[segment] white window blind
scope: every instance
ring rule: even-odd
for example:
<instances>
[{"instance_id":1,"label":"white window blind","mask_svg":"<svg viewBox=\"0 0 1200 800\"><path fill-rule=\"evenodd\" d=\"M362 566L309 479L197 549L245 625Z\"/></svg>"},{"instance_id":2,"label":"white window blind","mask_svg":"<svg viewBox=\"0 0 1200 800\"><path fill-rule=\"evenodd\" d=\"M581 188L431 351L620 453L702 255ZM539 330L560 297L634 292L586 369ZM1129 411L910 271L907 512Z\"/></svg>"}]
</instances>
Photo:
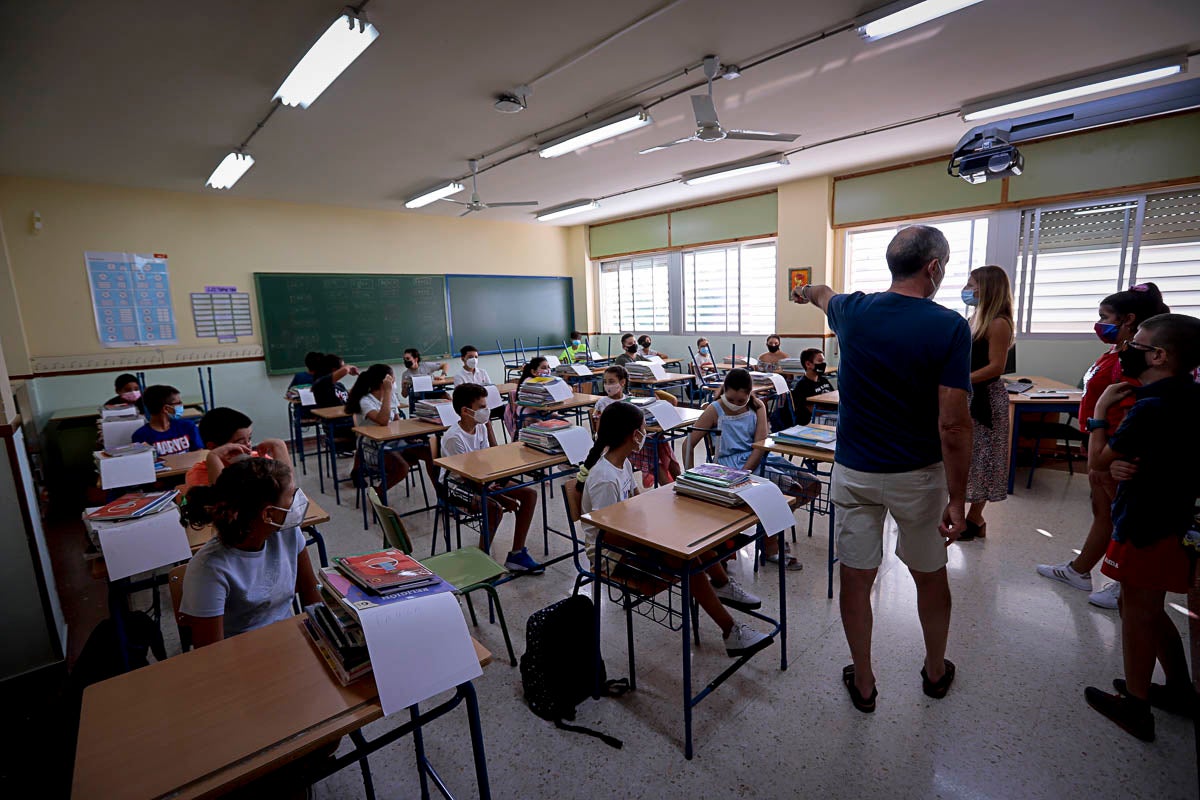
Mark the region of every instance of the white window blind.
<instances>
[{"instance_id":1,"label":"white window blind","mask_svg":"<svg viewBox=\"0 0 1200 800\"><path fill-rule=\"evenodd\" d=\"M667 254L656 254L602 262L599 275L602 327L605 332L642 331L666 331L670 330L669 261Z\"/></svg>"},{"instance_id":2,"label":"white window blind","mask_svg":"<svg viewBox=\"0 0 1200 800\"><path fill-rule=\"evenodd\" d=\"M689 333L736 333L746 335L766 335L774 332L777 277L776 242L772 240L685 251L682 255L684 298L684 330Z\"/></svg>"},{"instance_id":3,"label":"white window blind","mask_svg":"<svg viewBox=\"0 0 1200 800\"><path fill-rule=\"evenodd\" d=\"M1200 317L1200 188L1185 191L1149 196L1146 200L1144 218L1133 277L1137 283L1154 282L1163 293L1164 300L1172 312Z\"/></svg>"}]
</instances>

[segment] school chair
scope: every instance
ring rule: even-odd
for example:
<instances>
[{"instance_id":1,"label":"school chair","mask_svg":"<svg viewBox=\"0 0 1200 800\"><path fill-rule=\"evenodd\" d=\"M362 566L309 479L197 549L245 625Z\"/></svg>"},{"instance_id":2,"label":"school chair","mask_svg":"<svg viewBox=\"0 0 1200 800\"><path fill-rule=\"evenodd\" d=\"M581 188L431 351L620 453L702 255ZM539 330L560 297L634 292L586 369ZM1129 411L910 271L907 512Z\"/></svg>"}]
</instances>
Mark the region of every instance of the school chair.
<instances>
[{"instance_id":1,"label":"school chair","mask_svg":"<svg viewBox=\"0 0 1200 800\"><path fill-rule=\"evenodd\" d=\"M190 626L186 624L180 610L183 588L183 582L187 567L187 562L172 568L168 574L168 585L174 616L178 630L181 652L188 652L192 647L192 634Z\"/></svg>"},{"instance_id":2,"label":"school chair","mask_svg":"<svg viewBox=\"0 0 1200 800\"><path fill-rule=\"evenodd\" d=\"M506 569L477 547L469 546L424 559L421 563L455 588L455 593L465 599L473 624L478 628L478 622L470 594L481 589L488 595L495 610L512 666L516 666L517 662L498 594L493 581L508 574ZM413 546L402 520L394 510L382 504L373 488L367 490L367 496L381 525L384 545L391 547L411 556Z\"/></svg>"},{"instance_id":3,"label":"school chair","mask_svg":"<svg viewBox=\"0 0 1200 800\"><path fill-rule=\"evenodd\" d=\"M591 566L585 567L579 555L586 552L577 529L581 514L581 493L572 485L575 481L569 481L560 486L573 548L572 556L577 572L572 594L578 594L581 588L596 581L608 589L609 600L622 608L625 612L630 690L636 689L636 665L633 629L633 612L637 611L641 615L673 631L678 631L682 625L682 609L675 606L681 599L676 586L679 577L664 578L653 571L638 567L639 558L635 554L623 552L620 562L610 562L609 568L597 571ZM693 597L691 602L692 628L696 645L700 642L698 617L699 607ZM615 575L618 564L622 568L620 578ZM667 596L665 603L657 598L665 592Z\"/></svg>"},{"instance_id":4,"label":"school chair","mask_svg":"<svg viewBox=\"0 0 1200 800\"><path fill-rule=\"evenodd\" d=\"M450 520L454 518L457 547L462 548L461 528L465 525L470 529L482 534L482 512L473 510L450 497L446 482L434 476L433 481L437 502L435 524L431 544L430 557L435 557L440 528L444 522L445 547L448 553L451 549L450 534ZM438 458L439 439L431 438L430 445L433 458Z\"/></svg>"},{"instance_id":5,"label":"school chair","mask_svg":"<svg viewBox=\"0 0 1200 800\"><path fill-rule=\"evenodd\" d=\"M1036 421L1022 422L1020 430L1022 439L1033 439L1032 459L1027 479L1027 489L1031 488L1033 477L1038 465L1042 441L1049 441L1057 453L1059 441L1063 442L1069 474L1074 476L1075 446L1079 448L1079 457L1086 463L1087 434L1083 433L1077 424L1070 422L1077 417L1074 413L1068 413L1066 422L1048 421L1044 418L1048 416L1057 420L1059 414L1044 414Z\"/></svg>"},{"instance_id":6,"label":"school chair","mask_svg":"<svg viewBox=\"0 0 1200 800\"><path fill-rule=\"evenodd\" d=\"M721 385L723 378L720 372L715 365L715 359L713 368L707 372L703 369L692 347L689 344L688 349L693 374L699 377L700 386L690 385L688 389L688 393L693 402L701 405L712 402L715 390Z\"/></svg>"}]
</instances>

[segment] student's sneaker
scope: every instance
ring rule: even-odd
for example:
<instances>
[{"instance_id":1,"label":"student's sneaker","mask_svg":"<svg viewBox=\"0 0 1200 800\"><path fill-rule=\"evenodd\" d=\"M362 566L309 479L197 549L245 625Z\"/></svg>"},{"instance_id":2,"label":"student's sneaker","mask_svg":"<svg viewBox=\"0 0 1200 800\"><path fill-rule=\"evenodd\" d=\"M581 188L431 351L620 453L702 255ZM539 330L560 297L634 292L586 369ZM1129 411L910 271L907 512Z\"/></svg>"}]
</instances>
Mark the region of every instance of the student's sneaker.
<instances>
[{"instance_id":1,"label":"student's sneaker","mask_svg":"<svg viewBox=\"0 0 1200 800\"><path fill-rule=\"evenodd\" d=\"M1153 742L1155 738L1154 718L1148 703L1131 698L1105 692L1097 687L1085 687L1085 697L1089 705L1132 735L1145 742Z\"/></svg>"},{"instance_id":2,"label":"student's sneaker","mask_svg":"<svg viewBox=\"0 0 1200 800\"><path fill-rule=\"evenodd\" d=\"M742 611L755 610L761 608L762 603L761 599L747 591L731 577L725 585L720 587L714 586L714 591L722 604Z\"/></svg>"},{"instance_id":3,"label":"student's sneaker","mask_svg":"<svg viewBox=\"0 0 1200 800\"><path fill-rule=\"evenodd\" d=\"M731 657L738 657L754 653L771 644L773 639L744 623L735 622L728 635L724 639L727 655Z\"/></svg>"},{"instance_id":4,"label":"student's sneaker","mask_svg":"<svg viewBox=\"0 0 1200 800\"><path fill-rule=\"evenodd\" d=\"M1036 566L1037 572L1044 577L1065 583L1075 588L1092 593L1092 580L1090 572L1086 574L1080 574L1071 566L1072 561L1050 565L1044 564Z\"/></svg>"},{"instance_id":5,"label":"student's sneaker","mask_svg":"<svg viewBox=\"0 0 1200 800\"><path fill-rule=\"evenodd\" d=\"M543 566L529 555L527 548L523 548L518 551L513 551L509 553L504 564L505 568L513 572L527 573L533 575L539 575L544 574L545 570Z\"/></svg>"},{"instance_id":6,"label":"student's sneaker","mask_svg":"<svg viewBox=\"0 0 1200 800\"><path fill-rule=\"evenodd\" d=\"M1113 610L1118 609L1118 604L1120 593L1120 583L1113 581L1108 583L1101 589L1089 594L1088 601L1093 605L1106 609Z\"/></svg>"}]
</instances>

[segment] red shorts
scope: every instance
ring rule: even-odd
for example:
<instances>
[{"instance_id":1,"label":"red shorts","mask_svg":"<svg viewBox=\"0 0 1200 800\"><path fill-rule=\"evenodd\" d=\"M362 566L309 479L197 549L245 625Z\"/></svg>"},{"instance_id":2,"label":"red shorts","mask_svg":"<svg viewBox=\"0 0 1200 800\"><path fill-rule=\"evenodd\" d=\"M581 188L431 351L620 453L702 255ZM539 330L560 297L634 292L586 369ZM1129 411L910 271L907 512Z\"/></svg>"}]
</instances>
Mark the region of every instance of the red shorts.
<instances>
[{"instance_id":1,"label":"red shorts","mask_svg":"<svg viewBox=\"0 0 1200 800\"><path fill-rule=\"evenodd\" d=\"M1127 542L1110 541L1101 565L1102 574L1130 587L1180 593L1185 593L1189 590L1192 565L1191 557L1183 546L1178 537L1170 536L1145 547L1137 547Z\"/></svg>"}]
</instances>

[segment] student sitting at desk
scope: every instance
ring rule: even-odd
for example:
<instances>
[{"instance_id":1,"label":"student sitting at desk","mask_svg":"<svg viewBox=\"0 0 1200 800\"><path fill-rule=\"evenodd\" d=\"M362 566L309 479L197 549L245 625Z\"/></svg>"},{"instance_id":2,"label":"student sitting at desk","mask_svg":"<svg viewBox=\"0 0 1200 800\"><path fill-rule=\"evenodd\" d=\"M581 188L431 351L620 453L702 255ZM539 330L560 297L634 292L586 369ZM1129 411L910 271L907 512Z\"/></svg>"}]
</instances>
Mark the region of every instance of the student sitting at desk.
<instances>
[{"instance_id":1,"label":"student sitting at desk","mask_svg":"<svg viewBox=\"0 0 1200 800\"><path fill-rule=\"evenodd\" d=\"M560 362L565 364L582 363L586 363L589 358L588 347L583 343L581 331L572 331L569 345L562 353L560 357Z\"/></svg>"},{"instance_id":2,"label":"student sitting at desk","mask_svg":"<svg viewBox=\"0 0 1200 800\"><path fill-rule=\"evenodd\" d=\"M247 415L230 407L217 407L206 413L198 425L199 434L209 452L204 460L196 462L186 473L184 484L188 487L213 485L222 472L231 464L249 457L260 457L285 462L290 458L286 444L278 439L265 439L256 446L252 444L253 423Z\"/></svg>"},{"instance_id":3,"label":"student sitting at desk","mask_svg":"<svg viewBox=\"0 0 1200 800\"><path fill-rule=\"evenodd\" d=\"M395 378L392 368L385 364L375 364L360 374L351 390L345 406L346 412L354 415L355 426L387 425L391 422L403 418L395 388ZM435 474L432 462L432 453L424 437L410 441L412 445L400 450L388 450L385 457L386 488L390 488L405 479L409 475L411 465L423 460L431 477ZM362 450L365 466L370 469L372 475L377 474L379 451L375 445L364 443Z\"/></svg>"},{"instance_id":4,"label":"student sitting at desk","mask_svg":"<svg viewBox=\"0 0 1200 800\"><path fill-rule=\"evenodd\" d=\"M444 362L422 362L420 351L415 348L409 348L404 351L405 370L402 374L401 396L408 398L412 383L412 378L419 376L433 376L439 372L448 375L448 364Z\"/></svg>"},{"instance_id":5,"label":"student sitting at desk","mask_svg":"<svg viewBox=\"0 0 1200 800\"><path fill-rule=\"evenodd\" d=\"M448 456L479 451L496 445L495 436L490 424L490 411L487 406L487 394L484 387L474 384L464 384L455 388L452 397L453 408L461 418L444 433L442 440L442 454ZM488 498L487 511L490 531L494 540L504 512L515 512L516 517L512 549L505 558L504 567L511 571L542 575L545 569L529 555L525 544L537 505L538 496L534 488L527 486ZM464 484L443 470L440 478L451 501L465 506L477 513L480 509L478 490ZM511 482L506 480L491 487L498 489ZM481 538L480 549L487 549Z\"/></svg>"},{"instance_id":6,"label":"student sitting at desk","mask_svg":"<svg viewBox=\"0 0 1200 800\"><path fill-rule=\"evenodd\" d=\"M336 354L323 354L318 363L316 376L311 385L312 392L318 408L325 408L343 405L348 397L348 393L341 380L348 375L356 376L360 373L357 367L345 365L344 360Z\"/></svg>"},{"instance_id":7,"label":"student sitting at desk","mask_svg":"<svg viewBox=\"0 0 1200 800\"><path fill-rule=\"evenodd\" d=\"M105 407L111 408L126 405L133 405L142 416L146 416L146 410L143 402L140 383L135 375L124 372L115 379L114 386L117 395L104 403Z\"/></svg>"},{"instance_id":8,"label":"student sitting at desk","mask_svg":"<svg viewBox=\"0 0 1200 800\"><path fill-rule=\"evenodd\" d=\"M524 417L532 415L537 416L543 414L537 409L518 405L517 400L521 386L525 380L535 377L550 377L552 373L546 358L541 356L535 356L524 366L516 384L517 388L510 392L504 415L504 424L511 440L516 441L519 427L518 423L523 421Z\"/></svg>"},{"instance_id":9,"label":"student sitting at desk","mask_svg":"<svg viewBox=\"0 0 1200 800\"><path fill-rule=\"evenodd\" d=\"M785 352L781 351L781 339L778 334L772 334L766 338L767 353L763 353L758 356L759 367L761 371L768 372L774 371L778 368L778 364L781 360L791 357Z\"/></svg>"},{"instance_id":10,"label":"student sitting at desk","mask_svg":"<svg viewBox=\"0 0 1200 800\"><path fill-rule=\"evenodd\" d=\"M663 354L652 349L652 341L649 335L643 335L638 338L638 348L635 355L636 360L645 361L649 360L653 357L664 358Z\"/></svg>"},{"instance_id":11,"label":"student sitting at desk","mask_svg":"<svg viewBox=\"0 0 1200 800\"><path fill-rule=\"evenodd\" d=\"M218 534L198 551L189 564L185 577L180 611L191 630L194 646L201 647L292 616L292 596L299 592L303 606L322 601L305 547L305 539L299 528L307 512L308 500L295 484L292 470L288 462L250 457L226 467L213 486L192 488L180 511L184 522L197 529L212 523Z\"/></svg>"},{"instance_id":12,"label":"student sitting at desk","mask_svg":"<svg viewBox=\"0 0 1200 800\"><path fill-rule=\"evenodd\" d=\"M801 361L805 371L794 383L792 389L793 407L797 424L808 425L811 420L812 414L807 402L810 397L834 391L834 387L825 375L826 365L823 353L819 348L808 348L801 353Z\"/></svg>"},{"instance_id":13,"label":"student sitting at desk","mask_svg":"<svg viewBox=\"0 0 1200 800\"><path fill-rule=\"evenodd\" d=\"M617 365L624 365L638 359L638 345L636 344L634 335L630 333L622 334L621 341L620 339L623 353L613 358L613 363Z\"/></svg>"},{"instance_id":14,"label":"student sitting at desk","mask_svg":"<svg viewBox=\"0 0 1200 800\"><path fill-rule=\"evenodd\" d=\"M183 419L184 407L178 388L166 385L155 385L147 388L143 398L149 421L133 433L132 442L152 445L158 457L204 449L195 421Z\"/></svg>"},{"instance_id":15,"label":"student sitting at desk","mask_svg":"<svg viewBox=\"0 0 1200 800\"><path fill-rule=\"evenodd\" d=\"M643 485L648 488L654 485L654 465L655 459L654 448L657 447L658 482L662 484L672 483L682 471L669 442L660 442L656 445L650 442L641 450L634 452L630 457L634 469L643 473ZM606 368L603 379L603 386L606 396L597 401L591 413L591 418L593 431L597 431L603 411L613 403L629 399L628 386L628 374L625 367L614 365Z\"/></svg>"},{"instance_id":16,"label":"student sitting at desk","mask_svg":"<svg viewBox=\"0 0 1200 800\"><path fill-rule=\"evenodd\" d=\"M477 348L472 345L464 345L459 352L463 365L463 370L452 379L455 387L467 383L482 385L491 385L492 381L486 370L478 365L479 355Z\"/></svg>"},{"instance_id":17,"label":"student sitting at desk","mask_svg":"<svg viewBox=\"0 0 1200 800\"><path fill-rule=\"evenodd\" d=\"M643 450L647 435L644 416L640 409L628 403L611 402L602 413L596 441L577 474L576 488L581 492L581 509L584 514L624 501L637 494L632 475L631 456ZM755 652L770 644L774 640L744 623L735 622L724 606L747 610L761 608L761 600L748 592L729 576L721 563L716 563L703 572L690 577L689 587L697 602L721 629L728 657L738 657ZM583 529L586 539L587 557L597 571L595 545L598 533L596 528L585 523ZM611 577L620 581L623 567L619 562L619 554L611 551L605 558L604 570L612 569ZM613 534L605 534L606 544L637 551L639 547ZM613 559L618 561L613 570Z\"/></svg>"},{"instance_id":18,"label":"student sitting at desk","mask_svg":"<svg viewBox=\"0 0 1200 800\"><path fill-rule=\"evenodd\" d=\"M706 337L700 337L697 341L697 361L702 371L707 374L715 371L715 364L709 343Z\"/></svg>"},{"instance_id":19,"label":"student sitting at desk","mask_svg":"<svg viewBox=\"0 0 1200 800\"><path fill-rule=\"evenodd\" d=\"M311 351L306 354L304 360L306 370L294 374L288 386L288 389L298 386L311 386L316 379L321 364L325 354L315 351Z\"/></svg>"}]
</instances>

